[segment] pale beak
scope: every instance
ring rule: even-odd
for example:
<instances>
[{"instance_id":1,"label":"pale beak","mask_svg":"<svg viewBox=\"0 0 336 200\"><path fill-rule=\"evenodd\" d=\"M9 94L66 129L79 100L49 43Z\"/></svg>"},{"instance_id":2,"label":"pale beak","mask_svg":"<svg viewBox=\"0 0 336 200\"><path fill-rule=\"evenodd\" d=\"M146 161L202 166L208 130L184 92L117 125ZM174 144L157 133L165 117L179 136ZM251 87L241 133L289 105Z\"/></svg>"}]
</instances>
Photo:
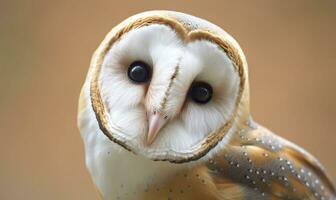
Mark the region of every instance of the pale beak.
<instances>
[{"instance_id":1,"label":"pale beak","mask_svg":"<svg viewBox=\"0 0 336 200\"><path fill-rule=\"evenodd\" d=\"M149 127L146 142L148 146L152 144L157 136L160 130L165 124L167 120L166 121L165 117L160 114L156 112L157 113L151 114L149 114L148 119Z\"/></svg>"}]
</instances>

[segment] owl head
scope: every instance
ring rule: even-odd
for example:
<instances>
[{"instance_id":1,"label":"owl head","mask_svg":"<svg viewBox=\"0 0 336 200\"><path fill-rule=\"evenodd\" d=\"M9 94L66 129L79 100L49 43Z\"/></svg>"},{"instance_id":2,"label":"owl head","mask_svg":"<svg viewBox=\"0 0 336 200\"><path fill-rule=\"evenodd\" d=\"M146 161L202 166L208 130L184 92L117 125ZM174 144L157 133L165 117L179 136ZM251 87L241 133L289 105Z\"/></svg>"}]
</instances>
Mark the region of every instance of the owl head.
<instances>
[{"instance_id":1,"label":"owl head","mask_svg":"<svg viewBox=\"0 0 336 200\"><path fill-rule=\"evenodd\" d=\"M138 14L127 19L111 30L94 54L86 82L87 87L82 87L89 96L88 104L92 109L101 130L98 134L104 134L113 142L134 153L142 155L151 159L180 163L199 159L215 149L217 145L224 145L235 131L238 122L242 113L248 113L248 96L247 65L244 55L236 41L222 29L211 23L202 19L181 13L166 11L151 11Z\"/></svg>"}]
</instances>

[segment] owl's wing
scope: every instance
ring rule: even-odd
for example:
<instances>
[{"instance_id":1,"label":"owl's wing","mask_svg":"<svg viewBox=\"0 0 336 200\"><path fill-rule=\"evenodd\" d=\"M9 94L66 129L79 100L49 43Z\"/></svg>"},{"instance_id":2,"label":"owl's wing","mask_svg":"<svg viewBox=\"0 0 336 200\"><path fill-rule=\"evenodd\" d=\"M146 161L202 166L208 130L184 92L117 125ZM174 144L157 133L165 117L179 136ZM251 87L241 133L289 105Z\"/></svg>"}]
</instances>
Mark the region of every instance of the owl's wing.
<instances>
[{"instance_id":1,"label":"owl's wing","mask_svg":"<svg viewBox=\"0 0 336 200\"><path fill-rule=\"evenodd\" d=\"M336 194L335 189L331 182L326 175L323 168L317 160L312 156L299 147L275 135L261 126L256 125L253 128L245 127L238 133L234 137L229 145L228 145L210 160L207 162L208 172L216 186L218 199L225 199L228 195L237 197L232 199L283 199L336 200Z\"/></svg>"}]
</instances>

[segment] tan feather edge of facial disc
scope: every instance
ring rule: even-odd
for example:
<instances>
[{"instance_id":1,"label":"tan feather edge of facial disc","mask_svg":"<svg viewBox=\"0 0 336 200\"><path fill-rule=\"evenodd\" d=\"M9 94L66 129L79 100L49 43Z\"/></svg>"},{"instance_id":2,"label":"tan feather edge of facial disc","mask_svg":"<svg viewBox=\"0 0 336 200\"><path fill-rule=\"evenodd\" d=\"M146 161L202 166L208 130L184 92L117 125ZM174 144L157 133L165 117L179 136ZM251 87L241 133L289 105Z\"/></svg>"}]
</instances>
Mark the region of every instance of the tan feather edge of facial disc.
<instances>
[{"instance_id":1,"label":"tan feather edge of facial disc","mask_svg":"<svg viewBox=\"0 0 336 200\"><path fill-rule=\"evenodd\" d=\"M115 142L131 152L135 153L129 145L124 141L112 134L107 118L105 106L100 94L99 83L99 77L103 61L106 54L115 42L120 39L122 35L134 29L153 24L163 24L169 26L178 33L183 40L187 42L198 40L207 40L213 42L223 49L232 61L240 77L240 84L239 93L236 100L234 111L229 121L223 125L220 129L210 135L202 141L190 148L197 150L191 155L187 155L179 154L180 158L172 159L167 158L161 159L152 159L154 160L167 161L175 163L181 163L199 159L214 147L222 140L225 134L231 127L237 115L239 104L241 100L244 89L245 82L245 78L242 59L239 53L234 46L228 41L208 30L189 30L184 27L181 22L169 16L159 15L149 16L135 19L123 26L113 34L109 33L96 51L92 60L93 74L90 87L92 106L99 124L101 130L111 141Z\"/></svg>"}]
</instances>

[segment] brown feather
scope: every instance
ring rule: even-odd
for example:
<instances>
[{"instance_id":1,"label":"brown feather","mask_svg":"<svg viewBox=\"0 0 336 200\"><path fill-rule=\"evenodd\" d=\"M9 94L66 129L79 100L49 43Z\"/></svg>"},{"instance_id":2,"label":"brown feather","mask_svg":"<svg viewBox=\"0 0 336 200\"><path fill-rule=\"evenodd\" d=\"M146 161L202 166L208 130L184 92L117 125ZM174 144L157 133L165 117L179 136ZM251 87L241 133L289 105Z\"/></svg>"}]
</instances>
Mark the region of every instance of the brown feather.
<instances>
[{"instance_id":1,"label":"brown feather","mask_svg":"<svg viewBox=\"0 0 336 200\"><path fill-rule=\"evenodd\" d=\"M223 196L235 194L239 191L245 193L234 199L270 199L331 199L336 197L334 188L331 182L327 177L321 165L310 155L291 143L275 135L268 130L253 123L253 127L243 126L235 135L232 139L230 145L227 146L211 160L207 164L214 181L217 186L219 195Z\"/></svg>"}]
</instances>

